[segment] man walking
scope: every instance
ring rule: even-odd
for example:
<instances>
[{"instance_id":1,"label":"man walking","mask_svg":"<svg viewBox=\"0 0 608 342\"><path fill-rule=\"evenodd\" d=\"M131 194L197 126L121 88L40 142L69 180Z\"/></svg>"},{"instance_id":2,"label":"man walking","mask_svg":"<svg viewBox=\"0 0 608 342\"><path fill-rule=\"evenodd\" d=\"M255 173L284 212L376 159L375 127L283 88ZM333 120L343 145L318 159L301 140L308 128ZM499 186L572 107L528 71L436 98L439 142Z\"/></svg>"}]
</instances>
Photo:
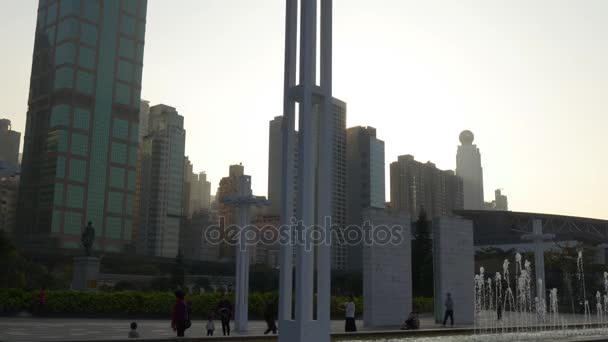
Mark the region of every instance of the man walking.
<instances>
[{"instance_id":1,"label":"man walking","mask_svg":"<svg viewBox=\"0 0 608 342\"><path fill-rule=\"evenodd\" d=\"M445 307L445 314L443 322L443 328L444 326L445 328L448 317L450 317L451 326L453 327L454 323L453 312L453 301L451 295L448 291L447 296L447 297L444 303Z\"/></svg>"}]
</instances>

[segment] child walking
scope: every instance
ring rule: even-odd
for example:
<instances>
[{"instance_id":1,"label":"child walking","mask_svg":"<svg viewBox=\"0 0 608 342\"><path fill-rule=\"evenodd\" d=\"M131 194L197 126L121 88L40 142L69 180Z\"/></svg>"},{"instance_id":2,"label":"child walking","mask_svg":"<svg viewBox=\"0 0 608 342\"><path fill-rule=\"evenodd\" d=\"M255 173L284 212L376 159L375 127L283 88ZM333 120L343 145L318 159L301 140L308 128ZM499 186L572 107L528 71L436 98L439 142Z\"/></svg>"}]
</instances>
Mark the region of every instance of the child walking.
<instances>
[{"instance_id":1,"label":"child walking","mask_svg":"<svg viewBox=\"0 0 608 342\"><path fill-rule=\"evenodd\" d=\"M206 326L207 332L207 336L213 336L215 328L215 327L212 315L210 315L209 314L208 319Z\"/></svg>"}]
</instances>

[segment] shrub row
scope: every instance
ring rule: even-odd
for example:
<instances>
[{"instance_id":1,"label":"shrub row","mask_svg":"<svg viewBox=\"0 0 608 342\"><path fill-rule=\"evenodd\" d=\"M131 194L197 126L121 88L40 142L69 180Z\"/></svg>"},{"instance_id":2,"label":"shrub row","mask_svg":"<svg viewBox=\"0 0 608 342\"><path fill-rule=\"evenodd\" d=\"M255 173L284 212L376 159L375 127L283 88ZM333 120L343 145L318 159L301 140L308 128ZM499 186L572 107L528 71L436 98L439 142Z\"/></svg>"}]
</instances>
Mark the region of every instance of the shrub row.
<instances>
[{"instance_id":1,"label":"shrub row","mask_svg":"<svg viewBox=\"0 0 608 342\"><path fill-rule=\"evenodd\" d=\"M118 291L114 292L48 291L45 312L50 315L102 315L106 316L117 315L147 315L164 316L168 315L175 301L174 294L169 292L152 292ZM10 314L22 311L35 311L38 292L18 289L0 289L0 314ZM205 317L215 309L221 295L217 293L206 293L202 294L188 294L185 299L191 303L191 308L194 316ZM278 302L277 293L250 293L249 298L249 307L250 315L255 318L262 318L267 302ZM332 296L331 301L331 313L333 317L341 317L344 313L343 303L347 301L346 297ZM414 305L422 312L432 311L432 298L414 298ZM356 297L355 302L358 314L361 315L363 310L363 301L361 297ZM234 297L228 298L234 303Z\"/></svg>"}]
</instances>

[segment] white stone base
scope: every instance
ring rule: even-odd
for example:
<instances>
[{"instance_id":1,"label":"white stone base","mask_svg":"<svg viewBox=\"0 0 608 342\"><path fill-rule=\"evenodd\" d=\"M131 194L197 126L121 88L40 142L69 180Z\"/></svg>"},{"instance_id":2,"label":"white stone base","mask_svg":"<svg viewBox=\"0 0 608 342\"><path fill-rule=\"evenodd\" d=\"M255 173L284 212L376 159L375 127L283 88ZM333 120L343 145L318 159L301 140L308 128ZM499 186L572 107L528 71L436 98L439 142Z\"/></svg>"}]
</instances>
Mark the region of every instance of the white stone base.
<instances>
[{"instance_id":1,"label":"white stone base","mask_svg":"<svg viewBox=\"0 0 608 342\"><path fill-rule=\"evenodd\" d=\"M82 291L97 291L100 263L100 259L93 257L74 257L73 272L72 289Z\"/></svg>"},{"instance_id":2,"label":"white stone base","mask_svg":"<svg viewBox=\"0 0 608 342\"><path fill-rule=\"evenodd\" d=\"M433 249L434 279L435 289L434 293L435 305L435 318L437 323L442 323L444 318L446 293L451 293L454 305L454 324L474 324L474 266L473 225L471 221L456 217L435 217L433 221Z\"/></svg>"},{"instance_id":3,"label":"white stone base","mask_svg":"<svg viewBox=\"0 0 608 342\"><path fill-rule=\"evenodd\" d=\"M363 280L364 310L363 315L365 327L376 327L402 325L412 309L411 243L411 225L408 213L381 209L366 209L363 214L363 222L369 221L374 228L381 226L393 227L394 226L402 226L401 238L385 244L372 243L372 245L364 244L363 249Z\"/></svg>"}]
</instances>

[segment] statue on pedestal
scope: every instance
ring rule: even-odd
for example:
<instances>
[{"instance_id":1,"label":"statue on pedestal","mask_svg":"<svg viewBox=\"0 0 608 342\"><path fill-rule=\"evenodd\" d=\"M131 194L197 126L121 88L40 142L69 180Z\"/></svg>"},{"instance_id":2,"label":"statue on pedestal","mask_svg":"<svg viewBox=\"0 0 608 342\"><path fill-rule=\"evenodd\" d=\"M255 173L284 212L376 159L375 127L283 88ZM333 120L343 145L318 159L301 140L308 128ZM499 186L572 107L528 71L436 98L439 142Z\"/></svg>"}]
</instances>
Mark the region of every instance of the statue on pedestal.
<instances>
[{"instance_id":1,"label":"statue on pedestal","mask_svg":"<svg viewBox=\"0 0 608 342\"><path fill-rule=\"evenodd\" d=\"M95 230L93 227L91 222L89 221L87 226L83 229L83 231L81 235L81 239L83 246L85 250L86 256L91 256L91 251L94 243L95 237Z\"/></svg>"}]
</instances>

